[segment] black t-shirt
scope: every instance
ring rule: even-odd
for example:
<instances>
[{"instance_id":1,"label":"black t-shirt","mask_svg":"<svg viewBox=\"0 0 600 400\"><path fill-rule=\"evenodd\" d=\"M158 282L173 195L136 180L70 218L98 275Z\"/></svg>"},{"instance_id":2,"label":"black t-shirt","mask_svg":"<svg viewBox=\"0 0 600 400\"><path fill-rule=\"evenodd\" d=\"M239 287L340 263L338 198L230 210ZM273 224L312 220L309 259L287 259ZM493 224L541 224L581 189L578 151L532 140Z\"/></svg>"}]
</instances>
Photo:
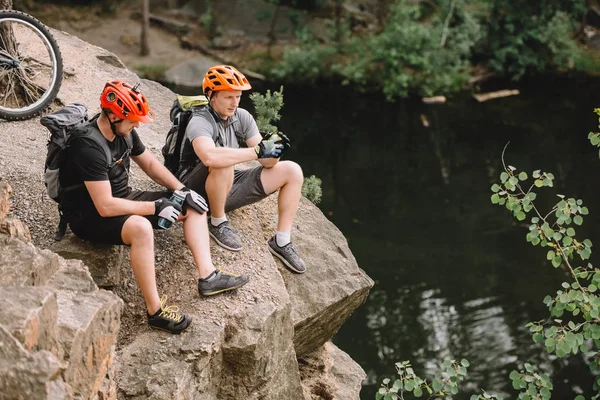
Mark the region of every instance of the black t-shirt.
<instances>
[{"instance_id":1,"label":"black t-shirt","mask_svg":"<svg viewBox=\"0 0 600 400\"><path fill-rule=\"evenodd\" d=\"M60 185L65 188L81 185L85 181L101 181L110 180L112 196L122 198L126 197L132 190L129 186L129 177L130 157L126 156L121 163L110 168L103 148L94 140L84 136L85 130L94 129L99 130L95 121L73 133L74 138L66 152L66 159L60 170ZM61 202L61 209L66 216L78 212L88 213L97 212L87 189L83 187L78 189L66 191ZM107 141L114 162L120 159L127 152L128 146L125 138L117 136L112 142ZM145 147L134 129L130 134L133 146L131 150L131 156L141 155L145 151Z\"/></svg>"}]
</instances>

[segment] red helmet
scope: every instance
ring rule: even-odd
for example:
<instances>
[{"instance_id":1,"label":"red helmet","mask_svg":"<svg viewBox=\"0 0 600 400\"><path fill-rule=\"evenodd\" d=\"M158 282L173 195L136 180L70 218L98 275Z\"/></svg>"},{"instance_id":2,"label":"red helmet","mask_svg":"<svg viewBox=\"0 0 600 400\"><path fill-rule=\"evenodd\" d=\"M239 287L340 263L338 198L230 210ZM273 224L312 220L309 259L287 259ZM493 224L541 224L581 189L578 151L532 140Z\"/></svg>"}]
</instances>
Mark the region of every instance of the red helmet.
<instances>
[{"instance_id":1,"label":"red helmet","mask_svg":"<svg viewBox=\"0 0 600 400\"><path fill-rule=\"evenodd\" d=\"M232 66L224 65L219 65L209 68L202 82L203 92L206 94L208 90L215 91L223 91L227 90L232 91L242 91L251 89L251 86L245 76Z\"/></svg>"},{"instance_id":2,"label":"red helmet","mask_svg":"<svg viewBox=\"0 0 600 400\"><path fill-rule=\"evenodd\" d=\"M148 123L154 120L154 114L150 108L144 95L138 89L139 84L134 86L120 80L113 80L106 83L100 99L102 109L110 109L119 119L127 119L133 121L138 121L142 123Z\"/></svg>"}]
</instances>

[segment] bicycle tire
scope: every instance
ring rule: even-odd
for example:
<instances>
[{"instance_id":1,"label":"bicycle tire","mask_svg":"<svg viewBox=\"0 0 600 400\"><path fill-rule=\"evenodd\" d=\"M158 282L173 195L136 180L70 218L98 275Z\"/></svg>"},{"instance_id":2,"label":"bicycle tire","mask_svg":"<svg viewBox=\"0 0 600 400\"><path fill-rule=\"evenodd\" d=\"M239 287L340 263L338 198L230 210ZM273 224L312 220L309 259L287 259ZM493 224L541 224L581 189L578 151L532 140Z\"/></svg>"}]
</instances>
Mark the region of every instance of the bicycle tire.
<instances>
[{"instance_id":1,"label":"bicycle tire","mask_svg":"<svg viewBox=\"0 0 600 400\"><path fill-rule=\"evenodd\" d=\"M0 119L11 121L28 119L40 114L56 97L61 87L63 76L63 62L59 47L55 39L44 24L30 15L19 11L11 10L0 10L0 28L11 24L11 32L19 49L11 55L8 50L4 50L4 55L10 54L9 58L18 59L22 63L32 62L32 65L19 66L18 68L3 68L0 64ZM49 61L46 65L34 58L30 60L20 57L19 52L21 47L25 48L33 46L29 40L24 44L19 42L19 38L14 33L14 27L21 33L29 34L34 33L44 46L37 45L34 50L39 50L35 55L47 56ZM33 74L32 70L40 69L48 67L50 77L46 86L30 80L30 76L38 80L38 75ZM38 92L40 97L30 103L20 104L18 96L11 90L20 90L26 103L33 87L37 96ZM13 80L9 74L23 74ZM5 43L1 33L0 35L0 44ZM18 70L20 72L5 72L9 70ZM8 99L12 95L13 105ZM23 84L24 80L23 75L27 81L27 85ZM17 79L21 84L16 83Z\"/></svg>"}]
</instances>

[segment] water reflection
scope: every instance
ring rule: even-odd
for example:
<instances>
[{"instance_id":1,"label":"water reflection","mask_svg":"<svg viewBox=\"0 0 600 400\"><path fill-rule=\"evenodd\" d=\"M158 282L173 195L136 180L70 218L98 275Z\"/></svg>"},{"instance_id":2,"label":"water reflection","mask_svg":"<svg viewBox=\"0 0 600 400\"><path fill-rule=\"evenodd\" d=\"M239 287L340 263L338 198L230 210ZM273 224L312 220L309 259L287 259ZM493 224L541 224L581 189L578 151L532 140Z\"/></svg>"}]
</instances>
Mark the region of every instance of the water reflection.
<instances>
[{"instance_id":1,"label":"water reflection","mask_svg":"<svg viewBox=\"0 0 600 400\"><path fill-rule=\"evenodd\" d=\"M522 88L523 96L478 104L467 97L455 99L445 106L426 107L416 102L389 104L374 96L360 96L350 91L322 90L313 94L310 89L286 87L284 116L280 127L296 139L290 157L301 162L307 175L314 174L323 179L324 198L321 207L345 235L358 262L376 282L368 300L341 329L334 341L357 361L369 374L361 398L371 400L382 379L394 375L394 362L411 359L416 372L423 377L432 377L445 357L470 360L469 377L457 399L467 399L481 388L515 398L507 373L527 362L539 364L543 371L554 374L554 398L568 398L575 388L591 389L588 369L579 356L566 362L549 357L541 346L533 344L524 324L548 315L541 301L545 295L557 289L564 278L561 271L554 270L545 262L544 250L533 248L523 240L527 230L514 224L506 211L491 205L489 188L502 170L500 155L506 142L511 141L506 161L529 172L540 167L555 173L561 192L584 199L591 208L600 200L598 190L586 171L600 171L597 152L587 143L587 132L596 126L594 91L600 83L571 81L535 84ZM592 214L581 233L592 238L595 218ZM423 114L430 126L422 126Z\"/></svg>"}]
</instances>

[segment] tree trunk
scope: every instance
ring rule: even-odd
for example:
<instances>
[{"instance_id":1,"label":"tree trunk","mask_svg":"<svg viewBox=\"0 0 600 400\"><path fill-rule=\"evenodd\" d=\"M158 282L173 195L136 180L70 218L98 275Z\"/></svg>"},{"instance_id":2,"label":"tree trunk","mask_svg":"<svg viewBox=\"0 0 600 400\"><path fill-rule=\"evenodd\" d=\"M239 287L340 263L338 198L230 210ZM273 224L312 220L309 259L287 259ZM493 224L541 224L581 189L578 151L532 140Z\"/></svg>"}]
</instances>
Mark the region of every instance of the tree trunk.
<instances>
[{"instance_id":1,"label":"tree trunk","mask_svg":"<svg viewBox=\"0 0 600 400\"><path fill-rule=\"evenodd\" d=\"M268 39L267 50L267 54L270 59L272 56L272 47L277 43L277 37L275 31L280 9L280 5L281 4L277 3L274 11L272 16L269 30L267 34Z\"/></svg>"},{"instance_id":2,"label":"tree trunk","mask_svg":"<svg viewBox=\"0 0 600 400\"><path fill-rule=\"evenodd\" d=\"M11 0L0 0L0 9L12 9L12 5L13 1Z\"/></svg>"},{"instance_id":3,"label":"tree trunk","mask_svg":"<svg viewBox=\"0 0 600 400\"><path fill-rule=\"evenodd\" d=\"M146 56L150 54L149 39L149 0L142 0L142 22L141 37L140 41L141 43L141 55Z\"/></svg>"}]
</instances>

